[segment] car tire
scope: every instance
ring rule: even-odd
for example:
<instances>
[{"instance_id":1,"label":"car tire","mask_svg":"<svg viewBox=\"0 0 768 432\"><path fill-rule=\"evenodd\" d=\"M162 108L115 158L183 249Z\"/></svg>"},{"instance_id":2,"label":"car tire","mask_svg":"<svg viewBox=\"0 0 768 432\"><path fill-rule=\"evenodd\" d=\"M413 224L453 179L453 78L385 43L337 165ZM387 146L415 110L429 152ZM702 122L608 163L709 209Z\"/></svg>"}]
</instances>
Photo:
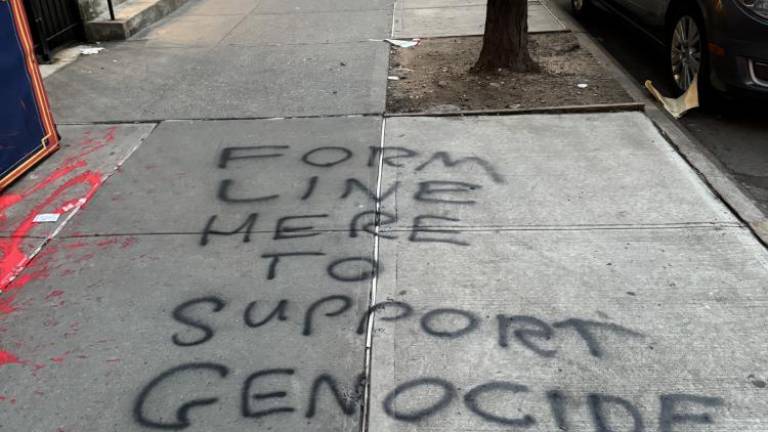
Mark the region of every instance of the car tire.
<instances>
[{"instance_id":1,"label":"car tire","mask_svg":"<svg viewBox=\"0 0 768 432\"><path fill-rule=\"evenodd\" d=\"M590 0L571 0L571 8L573 15L579 17L583 17L589 15L591 11L594 6Z\"/></svg>"},{"instance_id":2,"label":"car tire","mask_svg":"<svg viewBox=\"0 0 768 432\"><path fill-rule=\"evenodd\" d=\"M687 6L678 10L672 17L668 30L667 46L668 50L668 72L672 83L677 95L681 95L687 90L695 74L698 74L698 87L700 103L710 99L714 96L709 80L709 57L707 49L707 38L705 25L701 13L696 6Z\"/></svg>"}]
</instances>

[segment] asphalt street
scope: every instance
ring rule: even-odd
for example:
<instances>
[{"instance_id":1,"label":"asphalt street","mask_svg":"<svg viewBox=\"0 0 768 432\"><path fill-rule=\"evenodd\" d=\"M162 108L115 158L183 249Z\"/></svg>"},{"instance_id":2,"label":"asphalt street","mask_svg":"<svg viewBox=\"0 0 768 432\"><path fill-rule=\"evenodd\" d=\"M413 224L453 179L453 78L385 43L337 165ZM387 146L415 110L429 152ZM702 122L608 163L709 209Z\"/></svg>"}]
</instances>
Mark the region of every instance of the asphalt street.
<instances>
[{"instance_id":1,"label":"asphalt street","mask_svg":"<svg viewBox=\"0 0 768 432\"><path fill-rule=\"evenodd\" d=\"M694 110L680 120L681 124L724 165L749 195L755 199L762 210L768 214L768 122L765 117L765 105L759 102L739 100L735 101L723 101L716 106ZM645 80L650 79L665 94L671 94L672 83L666 74L666 49L642 31L630 25L622 19L603 9L596 9L592 15L577 20L631 75L640 87ZM556 0L556 4L570 12L570 0Z\"/></svg>"}]
</instances>

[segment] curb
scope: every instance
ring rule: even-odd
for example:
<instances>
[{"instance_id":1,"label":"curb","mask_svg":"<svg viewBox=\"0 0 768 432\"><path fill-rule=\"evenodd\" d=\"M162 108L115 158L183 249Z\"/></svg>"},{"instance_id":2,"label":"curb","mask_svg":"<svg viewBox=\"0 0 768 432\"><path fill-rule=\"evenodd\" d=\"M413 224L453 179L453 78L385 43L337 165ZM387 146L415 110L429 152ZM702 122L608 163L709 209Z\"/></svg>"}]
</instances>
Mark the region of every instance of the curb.
<instances>
[{"instance_id":1,"label":"curb","mask_svg":"<svg viewBox=\"0 0 768 432\"><path fill-rule=\"evenodd\" d=\"M144 29L161 20L185 4L188 0L153 0L145 4L141 3L125 2L117 6L118 19L111 20L106 13L94 20L84 23L86 38L90 41L124 41ZM124 16L126 10L132 11Z\"/></svg>"},{"instance_id":2,"label":"curb","mask_svg":"<svg viewBox=\"0 0 768 432\"><path fill-rule=\"evenodd\" d=\"M644 103L634 102L627 103L594 104L582 105L574 105L552 106L512 109L499 109L456 111L426 111L386 113L383 116L387 118L400 117L452 117L475 116L508 115L535 114L558 114L581 113L600 113L615 112L638 111L644 111L645 107Z\"/></svg>"},{"instance_id":3,"label":"curb","mask_svg":"<svg viewBox=\"0 0 768 432\"><path fill-rule=\"evenodd\" d=\"M745 225L756 237L764 247L768 248L768 216L761 211L754 202L738 185L719 160L696 139L681 126L667 113L659 108L655 101L641 89L640 83L636 83L629 73L569 14L549 0L540 0L561 23L571 30L582 47L592 54L595 58L635 101L643 106L646 115L672 147L699 176L717 198L723 202Z\"/></svg>"}]
</instances>

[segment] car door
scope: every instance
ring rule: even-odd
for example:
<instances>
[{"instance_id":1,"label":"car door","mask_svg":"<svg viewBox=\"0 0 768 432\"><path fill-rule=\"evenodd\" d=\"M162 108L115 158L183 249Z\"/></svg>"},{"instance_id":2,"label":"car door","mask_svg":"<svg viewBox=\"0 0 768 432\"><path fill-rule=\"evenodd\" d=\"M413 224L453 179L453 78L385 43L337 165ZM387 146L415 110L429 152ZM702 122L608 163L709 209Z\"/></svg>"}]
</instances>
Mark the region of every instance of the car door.
<instances>
[{"instance_id":1,"label":"car door","mask_svg":"<svg viewBox=\"0 0 768 432\"><path fill-rule=\"evenodd\" d=\"M646 26L656 26L663 25L664 16L670 0L610 0L622 9L623 12L629 13L632 20Z\"/></svg>"}]
</instances>

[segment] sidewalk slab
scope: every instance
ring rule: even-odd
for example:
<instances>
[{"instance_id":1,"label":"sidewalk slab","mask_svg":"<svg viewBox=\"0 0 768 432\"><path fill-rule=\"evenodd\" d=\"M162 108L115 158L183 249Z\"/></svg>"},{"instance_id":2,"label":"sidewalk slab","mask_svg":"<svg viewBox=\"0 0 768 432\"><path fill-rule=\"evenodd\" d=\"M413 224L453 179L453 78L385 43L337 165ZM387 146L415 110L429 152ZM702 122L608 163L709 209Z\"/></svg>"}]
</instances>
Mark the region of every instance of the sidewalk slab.
<instances>
[{"instance_id":1,"label":"sidewalk slab","mask_svg":"<svg viewBox=\"0 0 768 432\"><path fill-rule=\"evenodd\" d=\"M255 9L262 2L259 0L200 0L196 1L191 1L185 9L178 12L184 16L215 16L234 15L242 17Z\"/></svg>"},{"instance_id":2,"label":"sidewalk slab","mask_svg":"<svg viewBox=\"0 0 768 432\"><path fill-rule=\"evenodd\" d=\"M605 402L604 418L610 430L662 430L659 418L670 421L668 407L662 415L662 398L679 397L675 408L685 413L709 413L712 425L672 421L670 430L763 430L768 406L763 395L765 345L759 341L768 320L765 284L768 279L768 254L745 228L680 230L486 231L463 234L469 246L382 239L380 260L397 271L381 273L376 302L400 301L414 308L410 317L392 320L403 309L383 310L374 324L370 431L509 430L513 420L530 416L525 431L598 431L588 398L620 398L633 407L645 428L634 429L632 416L616 402ZM573 320L588 320L594 349L577 331ZM470 391L481 385L500 381L526 387L489 387L474 398ZM497 315L516 317L503 337ZM421 379L439 378L449 391ZM453 397L443 406L432 409L445 394ZM557 392L561 405L553 407L550 392ZM399 385L405 385L393 400L393 393ZM475 412L466 398L476 401Z\"/></svg>"},{"instance_id":3,"label":"sidewalk slab","mask_svg":"<svg viewBox=\"0 0 768 432\"><path fill-rule=\"evenodd\" d=\"M59 123L80 123L92 121L136 121L160 119L197 119L352 114L384 112L388 47L384 44L374 42L347 44L268 47L217 47L213 49L191 48L146 48L144 42L132 42L127 44L109 46L100 55L83 58L50 77L46 82L56 116ZM125 82L141 83L141 86L126 86Z\"/></svg>"},{"instance_id":4,"label":"sidewalk slab","mask_svg":"<svg viewBox=\"0 0 768 432\"><path fill-rule=\"evenodd\" d=\"M485 5L470 5L466 6L415 8L396 8L394 25L394 36L400 38L460 36L482 35L485 23ZM566 29L546 7L539 3L529 2L528 7L528 28L530 33L556 31L565 31Z\"/></svg>"},{"instance_id":5,"label":"sidewalk slab","mask_svg":"<svg viewBox=\"0 0 768 432\"><path fill-rule=\"evenodd\" d=\"M136 35L132 40L147 40L146 47L171 47L175 46L210 47L217 45L244 19L238 15L193 15L183 14L170 19L161 26L150 28Z\"/></svg>"},{"instance_id":6,"label":"sidewalk slab","mask_svg":"<svg viewBox=\"0 0 768 432\"><path fill-rule=\"evenodd\" d=\"M467 6L483 6L487 5L487 0L402 0L397 2L397 7L401 9L410 9L433 8L447 8ZM536 0L529 0L529 3Z\"/></svg>"},{"instance_id":7,"label":"sidewalk slab","mask_svg":"<svg viewBox=\"0 0 768 432\"><path fill-rule=\"evenodd\" d=\"M53 251L25 274L35 275L44 267L48 275L28 283L13 302L17 309L2 320L2 349L17 357L18 363L4 364L0 393L10 402L0 405L4 427L13 430L52 430L145 431L179 424L178 409L185 403L213 397L217 403L190 409L188 431L282 430L359 431L359 397L356 376L363 371L364 337L355 331L367 305L370 281L340 282L329 277L325 269L329 262L340 257L370 257L372 249L368 238L352 242L339 233L327 233L323 238L290 240L277 244L267 235L254 235L250 243L225 237L201 248L197 236L104 237L56 240L48 248ZM302 250L322 251L328 255L282 260L274 279L268 280L269 263L261 254ZM352 409L348 415L341 411L327 383L332 382ZM276 318L259 325L282 300L286 300L283 320ZM314 381L328 373L316 394L311 393ZM195 369L179 370L162 379L161 374L194 363ZM285 397L262 397L258 395L286 391ZM267 415L263 411L281 407L292 409ZM327 295L339 298L317 303ZM339 271L347 273L355 269L347 266ZM264 372L273 369L289 369L281 372ZM315 412L309 411L314 400Z\"/></svg>"},{"instance_id":8,"label":"sidewalk slab","mask_svg":"<svg viewBox=\"0 0 768 432\"><path fill-rule=\"evenodd\" d=\"M741 225L672 150L642 113L599 114L449 118L389 118L385 130L385 148L392 149L382 168L382 191L400 185L383 203L379 258L389 271L380 273L374 302L388 304L376 314L373 330L370 425L372 432L439 430L508 430L513 427L534 431L571 430L686 430L670 412L708 413L713 424L698 430L760 430L768 406L760 393L763 382L762 360L767 353L758 330L768 324L765 284L768 280L768 253L747 229ZM403 147L418 149L419 156L406 157Z\"/></svg>"},{"instance_id":9,"label":"sidewalk slab","mask_svg":"<svg viewBox=\"0 0 768 432\"><path fill-rule=\"evenodd\" d=\"M59 124L98 122L122 119L126 121L147 120L149 116L143 111L146 106L166 92L173 89L183 78L185 72L192 68L195 60L204 57L206 50L198 48L156 50L144 48L142 43L103 44L105 50L94 56L82 56L75 62L48 78L45 82L55 117ZM140 85L126 85L126 83L140 83Z\"/></svg>"},{"instance_id":10,"label":"sidewalk slab","mask_svg":"<svg viewBox=\"0 0 768 432\"><path fill-rule=\"evenodd\" d=\"M379 145L381 132L381 118L352 118L232 121L178 121L161 123L142 147L73 223L71 231L80 235L101 234L186 233L200 237L210 218L216 216L212 229L231 231L245 222L251 214L258 214L253 231L274 233L279 221L284 218L285 227L314 227L296 234L283 232L283 236L308 235L318 230L335 230L347 232L356 215L367 212L359 221L373 223L375 202L368 193L375 195L379 156L370 149ZM321 166L337 162L334 166ZM290 218L310 215L314 217Z\"/></svg>"},{"instance_id":11,"label":"sidewalk slab","mask_svg":"<svg viewBox=\"0 0 768 432\"><path fill-rule=\"evenodd\" d=\"M385 10L392 11L395 0L368 0L364 1L354 0L259 0L258 13L292 13L309 12L332 11L373 10Z\"/></svg>"},{"instance_id":12,"label":"sidewalk slab","mask_svg":"<svg viewBox=\"0 0 768 432\"><path fill-rule=\"evenodd\" d=\"M417 157L393 159L391 164L383 164L382 191L393 191L382 203L382 211L398 215L398 221L382 226L384 230L409 227L417 215L432 215L456 220L428 219L430 225L478 228L582 226L586 229L614 226L739 224L737 220L685 164L641 112L553 115L532 115L452 118L400 117L386 119L385 147L408 147L420 153Z\"/></svg>"},{"instance_id":13,"label":"sidewalk slab","mask_svg":"<svg viewBox=\"0 0 768 432\"><path fill-rule=\"evenodd\" d=\"M392 10L345 11L279 14L261 14L261 8L246 18L224 39L223 43L228 44L249 46L271 44L312 44L355 42L389 37L391 29Z\"/></svg>"}]
</instances>

